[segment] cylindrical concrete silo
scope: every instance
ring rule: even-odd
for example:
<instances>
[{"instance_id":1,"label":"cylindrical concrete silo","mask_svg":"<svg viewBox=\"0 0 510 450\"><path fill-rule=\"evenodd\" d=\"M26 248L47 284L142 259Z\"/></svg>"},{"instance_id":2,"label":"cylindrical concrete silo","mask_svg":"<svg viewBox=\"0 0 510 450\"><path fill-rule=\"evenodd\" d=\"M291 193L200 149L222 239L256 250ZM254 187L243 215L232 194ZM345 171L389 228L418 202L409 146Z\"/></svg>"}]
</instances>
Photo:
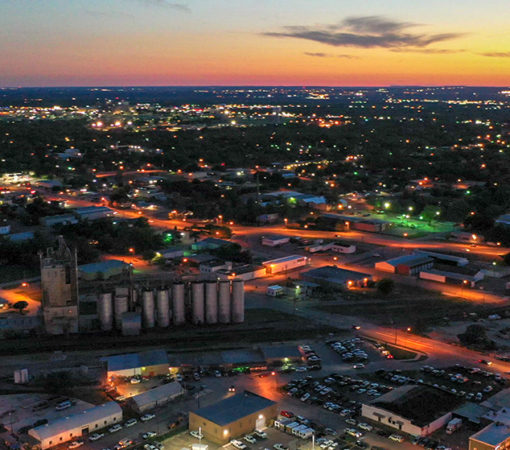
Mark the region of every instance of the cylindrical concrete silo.
<instances>
[{"instance_id":1,"label":"cylindrical concrete silo","mask_svg":"<svg viewBox=\"0 0 510 450\"><path fill-rule=\"evenodd\" d=\"M231 310L230 287L230 281L220 281L219 283L218 314L218 319L220 323L230 323L231 319Z\"/></svg>"},{"instance_id":2,"label":"cylindrical concrete silo","mask_svg":"<svg viewBox=\"0 0 510 450\"><path fill-rule=\"evenodd\" d=\"M155 324L154 298L154 294L152 290L143 291L142 298L143 324L145 328L153 328Z\"/></svg>"},{"instance_id":3,"label":"cylindrical concrete silo","mask_svg":"<svg viewBox=\"0 0 510 450\"><path fill-rule=\"evenodd\" d=\"M99 308L97 308L101 330L106 331L110 331L113 326L113 310L112 293L101 293L98 298L97 304Z\"/></svg>"},{"instance_id":4,"label":"cylindrical concrete silo","mask_svg":"<svg viewBox=\"0 0 510 450\"><path fill-rule=\"evenodd\" d=\"M170 323L169 297L168 290L162 289L157 292L157 323L159 327L168 327Z\"/></svg>"},{"instance_id":5,"label":"cylindrical concrete silo","mask_svg":"<svg viewBox=\"0 0 510 450\"><path fill-rule=\"evenodd\" d=\"M240 323L244 322L244 280L235 279L232 284L232 323Z\"/></svg>"},{"instance_id":6,"label":"cylindrical concrete silo","mask_svg":"<svg viewBox=\"0 0 510 450\"><path fill-rule=\"evenodd\" d=\"M206 323L211 324L216 324L218 321L218 309L217 282L207 282L205 285L205 317Z\"/></svg>"},{"instance_id":7,"label":"cylindrical concrete silo","mask_svg":"<svg viewBox=\"0 0 510 450\"><path fill-rule=\"evenodd\" d=\"M181 325L185 323L185 287L183 283L175 283L172 287L172 313L173 321L174 325Z\"/></svg>"},{"instance_id":8,"label":"cylindrical concrete silo","mask_svg":"<svg viewBox=\"0 0 510 450\"><path fill-rule=\"evenodd\" d=\"M128 296L117 296L116 294L114 301L114 308L115 326L118 330L122 329L122 314L128 311Z\"/></svg>"},{"instance_id":9,"label":"cylindrical concrete silo","mask_svg":"<svg viewBox=\"0 0 510 450\"><path fill-rule=\"evenodd\" d=\"M194 282L191 284L192 308L192 323L200 325L200 324L204 324L205 320L204 301L204 282Z\"/></svg>"}]
</instances>

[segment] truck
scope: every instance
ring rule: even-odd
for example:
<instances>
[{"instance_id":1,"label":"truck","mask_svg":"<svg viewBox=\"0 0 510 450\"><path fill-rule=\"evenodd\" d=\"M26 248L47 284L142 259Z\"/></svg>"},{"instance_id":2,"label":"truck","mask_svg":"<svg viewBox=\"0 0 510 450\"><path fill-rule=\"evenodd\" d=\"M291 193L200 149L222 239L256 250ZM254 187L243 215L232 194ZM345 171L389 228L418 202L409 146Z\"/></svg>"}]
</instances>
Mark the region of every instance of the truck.
<instances>
[{"instance_id":1,"label":"truck","mask_svg":"<svg viewBox=\"0 0 510 450\"><path fill-rule=\"evenodd\" d=\"M446 433L448 434L452 434L462 426L462 419L460 418L454 418L447 423L446 429Z\"/></svg>"}]
</instances>

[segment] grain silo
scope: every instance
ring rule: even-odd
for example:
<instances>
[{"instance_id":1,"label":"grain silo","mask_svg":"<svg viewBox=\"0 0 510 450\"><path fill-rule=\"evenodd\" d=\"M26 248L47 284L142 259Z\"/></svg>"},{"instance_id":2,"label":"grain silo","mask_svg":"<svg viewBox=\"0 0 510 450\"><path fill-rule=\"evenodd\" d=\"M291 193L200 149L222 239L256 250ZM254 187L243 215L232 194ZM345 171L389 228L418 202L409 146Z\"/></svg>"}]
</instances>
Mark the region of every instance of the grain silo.
<instances>
[{"instance_id":1,"label":"grain silo","mask_svg":"<svg viewBox=\"0 0 510 450\"><path fill-rule=\"evenodd\" d=\"M240 323L244 322L244 281L239 279L235 279L232 283L232 323Z\"/></svg>"},{"instance_id":2,"label":"grain silo","mask_svg":"<svg viewBox=\"0 0 510 450\"><path fill-rule=\"evenodd\" d=\"M230 286L230 281L220 281L219 284L218 314L218 318L219 322L225 324L230 323L231 319L231 309Z\"/></svg>"},{"instance_id":3,"label":"grain silo","mask_svg":"<svg viewBox=\"0 0 510 450\"><path fill-rule=\"evenodd\" d=\"M205 320L204 301L204 283L196 281L191 283L191 293L192 315L192 323L198 325L204 324Z\"/></svg>"},{"instance_id":4,"label":"grain silo","mask_svg":"<svg viewBox=\"0 0 510 450\"><path fill-rule=\"evenodd\" d=\"M122 328L122 315L128 311L128 296L119 296L115 295L114 302L114 310L115 326L118 330Z\"/></svg>"},{"instance_id":5,"label":"grain silo","mask_svg":"<svg viewBox=\"0 0 510 450\"><path fill-rule=\"evenodd\" d=\"M112 293L101 293L98 298L97 304L97 308L101 330L106 331L110 331L113 326L113 310Z\"/></svg>"},{"instance_id":6,"label":"grain silo","mask_svg":"<svg viewBox=\"0 0 510 450\"><path fill-rule=\"evenodd\" d=\"M153 328L155 324L154 298L154 294L152 290L145 290L142 295L142 301L143 323L144 328Z\"/></svg>"},{"instance_id":7,"label":"grain silo","mask_svg":"<svg viewBox=\"0 0 510 450\"><path fill-rule=\"evenodd\" d=\"M206 323L211 324L216 324L218 321L218 302L217 287L217 283L209 281L205 285L205 319Z\"/></svg>"},{"instance_id":8,"label":"grain silo","mask_svg":"<svg viewBox=\"0 0 510 450\"><path fill-rule=\"evenodd\" d=\"M157 325L164 328L168 327L170 323L169 295L169 291L165 289L157 290Z\"/></svg>"},{"instance_id":9,"label":"grain silo","mask_svg":"<svg viewBox=\"0 0 510 450\"><path fill-rule=\"evenodd\" d=\"M173 321L174 325L181 325L185 323L185 286L181 281L180 283L174 283L172 287L172 311Z\"/></svg>"}]
</instances>

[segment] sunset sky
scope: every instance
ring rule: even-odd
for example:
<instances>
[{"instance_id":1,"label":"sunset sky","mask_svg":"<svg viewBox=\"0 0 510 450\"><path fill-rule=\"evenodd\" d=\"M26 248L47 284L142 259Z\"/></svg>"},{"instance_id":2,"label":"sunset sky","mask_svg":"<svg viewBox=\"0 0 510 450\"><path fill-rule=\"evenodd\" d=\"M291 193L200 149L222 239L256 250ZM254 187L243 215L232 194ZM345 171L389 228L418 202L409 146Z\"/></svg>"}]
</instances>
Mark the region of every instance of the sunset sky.
<instances>
[{"instance_id":1,"label":"sunset sky","mask_svg":"<svg viewBox=\"0 0 510 450\"><path fill-rule=\"evenodd\" d=\"M440 85L450 84L510 86L510 4L507 0L238 0L0 0L0 86L185 85L305 85L358 86L402 84Z\"/></svg>"}]
</instances>

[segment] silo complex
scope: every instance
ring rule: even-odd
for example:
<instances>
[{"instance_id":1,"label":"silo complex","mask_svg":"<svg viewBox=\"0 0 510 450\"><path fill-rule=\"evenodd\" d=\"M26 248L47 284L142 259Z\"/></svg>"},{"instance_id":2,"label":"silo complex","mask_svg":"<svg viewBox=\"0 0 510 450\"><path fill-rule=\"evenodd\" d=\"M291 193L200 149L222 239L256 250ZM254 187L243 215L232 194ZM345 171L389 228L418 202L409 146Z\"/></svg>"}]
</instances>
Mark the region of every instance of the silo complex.
<instances>
[{"instance_id":1,"label":"silo complex","mask_svg":"<svg viewBox=\"0 0 510 450\"><path fill-rule=\"evenodd\" d=\"M204 295L204 283L200 282L192 282L191 287L192 323L198 325L204 324L205 320Z\"/></svg>"},{"instance_id":2,"label":"silo complex","mask_svg":"<svg viewBox=\"0 0 510 450\"><path fill-rule=\"evenodd\" d=\"M172 287L172 301L173 321L174 325L181 325L185 323L185 287L183 283L175 283Z\"/></svg>"},{"instance_id":3,"label":"silo complex","mask_svg":"<svg viewBox=\"0 0 510 450\"><path fill-rule=\"evenodd\" d=\"M155 324L154 298L154 294L152 290L143 291L142 300L143 324L145 328L153 328Z\"/></svg>"},{"instance_id":4,"label":"silo complex","mask_svg":"<svg viewBox=\"0 0 510 450\"><path fill-rule=\"evenodd\" d=\"M97 308L101 330L104 331L110 331L113 327L113 312L112 293L101 293L98 298L98 308Z\"/></svg>"}]
</instances>

